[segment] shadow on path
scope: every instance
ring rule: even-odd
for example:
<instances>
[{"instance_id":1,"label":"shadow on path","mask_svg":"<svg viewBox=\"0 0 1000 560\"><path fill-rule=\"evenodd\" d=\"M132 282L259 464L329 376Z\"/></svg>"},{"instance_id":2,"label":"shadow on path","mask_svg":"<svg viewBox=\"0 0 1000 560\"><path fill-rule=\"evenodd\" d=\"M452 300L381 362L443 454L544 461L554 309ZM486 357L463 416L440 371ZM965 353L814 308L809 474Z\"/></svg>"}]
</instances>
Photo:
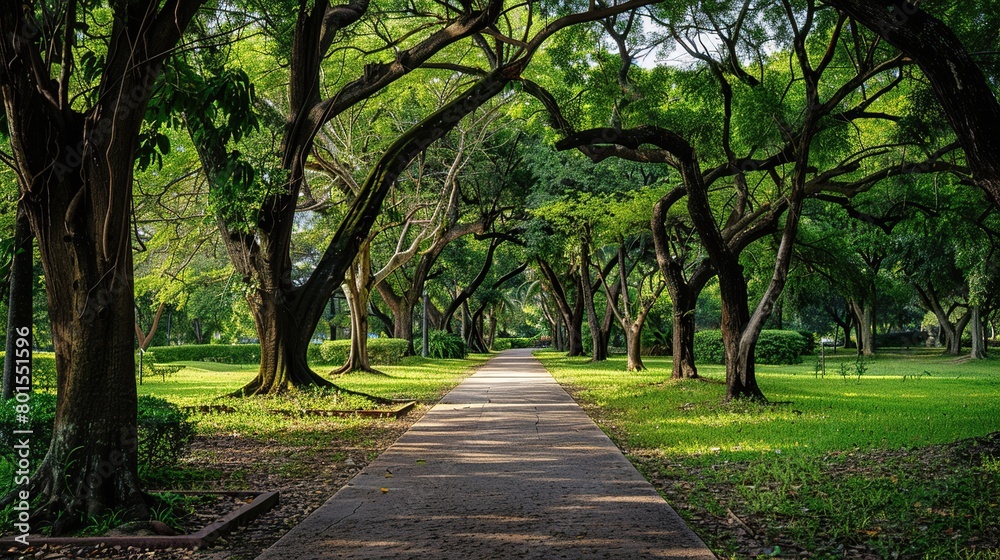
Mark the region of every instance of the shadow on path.
<instances>
[{"instance_id":1,"label":"shadow on path","mask_svg":"<svg viewBox=\"0 0 1000 560\"><path fill-rule=\"evenodd\" d=\"M567 558L661 558L715 560L713 554L527 350L509 350L496 357L450 392L403 436L331 498L259 557L268 560L337 558L532 559Z\"/></svg>"}]
</instances>

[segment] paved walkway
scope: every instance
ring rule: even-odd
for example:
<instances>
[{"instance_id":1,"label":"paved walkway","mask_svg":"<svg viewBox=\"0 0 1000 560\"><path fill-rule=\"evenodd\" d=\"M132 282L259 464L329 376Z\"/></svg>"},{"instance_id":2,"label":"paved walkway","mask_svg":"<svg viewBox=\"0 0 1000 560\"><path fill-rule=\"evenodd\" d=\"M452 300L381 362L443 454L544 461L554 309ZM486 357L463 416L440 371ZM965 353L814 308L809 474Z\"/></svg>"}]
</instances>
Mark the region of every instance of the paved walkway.
<instances>
[{"instance_id":1,"label":"paved walkway","mask_svg":"<svg viewBox=\"0 0 1000 560\"><path fill-rule=\"evenodd\" d=\"M633 467L610 440L526 350L513 350L502 353L460 384L398 440L334 496L262 554L259 559L392 558L475 559L630 558L716 559L709 550Z\"/></svg>"}]
</instances>

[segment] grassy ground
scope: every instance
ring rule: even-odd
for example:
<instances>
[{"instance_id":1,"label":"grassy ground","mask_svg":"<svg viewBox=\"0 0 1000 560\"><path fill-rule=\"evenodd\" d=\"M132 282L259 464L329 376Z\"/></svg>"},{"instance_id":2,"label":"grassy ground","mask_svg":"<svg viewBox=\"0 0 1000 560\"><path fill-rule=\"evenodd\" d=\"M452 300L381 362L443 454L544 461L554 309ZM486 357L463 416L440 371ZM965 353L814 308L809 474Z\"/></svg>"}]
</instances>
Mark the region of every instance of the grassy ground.
<instances>
[{"instance_id":1,"label":"grassy ground","mask_svg":"<svg viewBox=\"0 0 1000 560\"><path fill-rule=\"evenodd\" d=\"M138 389L139 394L149 394L166 399L181 406L222 405L236 409L232 414L195 413L192 418L198 422L198 433L203 436L222 435L236 435L264 441L280 438L284 441L309 442L342 435L355 442L368 427L376 427L386 423L375 419L353 418L289 417L272 414L269 410L334 409L364 409L373 407L373 402L343 393L319 393L301 392L275 397L231 398L223 396L238 389L256 375L258 366L199 362L175 362L185 368L165 378L148 378ZM435 402L469 373L471 368L486 362L488 355L470 355L466 360L440 360L412 357L395 366L378 366L382 374L346 374L330 380L340 387L381 397L400 400L415 400L425 407Z\"/></svg>"},{"instance_id":2,"label":"grassy ground","mask_svg":"<svg viewBox=\"0 0 1000 560\"><path fill-rule=\"evenodd\" d=\"M645 373L625 373L623 357L598 365L552 353L537 353L560 382L567 386L721 558L794 557L827 558L1000 558L1000 439L945 445L1000 431L1000 360L961 363L932 351L888 352L859 364L853 355L841 353L827 358L826 375L818 374L814 357L794 366L760 366L758 380L773 405L721 404L723 366L705 366L699 370L708 381L669 381L670 358L649 358Z\"/></svg>"},{"instance_id":3,"label":"grassy ground","mask_svg":"<svg viewBox=\"0 0 1000 560\"><path fill-rule=\"evenodd\" d=\"M323 395L296 392L280 397L233 399L220 397L238 389L255 376L258 366L200 362L178 362L182 369L165 377L149 377L137 388L140 395L151 394L185 407L222 404L235 410L229 413L195 413L190 416L197 424L197 436L176 467L139 472L146 488L186 490L280 490L280 504L230 538L223 538L211 548L210 557L220 560L252 560L349 481L356 473L406 431L434 402L490 357L476 354L464 360L428 360L410 357L397 366L379 366L385 375L349 374L332 380L343 388L388 398L419 401L416 409L399 419L349 418L274 414L270 409L342 409L373 406L370 401L335 393ZM183 532L202 527L206 521L230 512L233 506L225 501L221 505L199 506L194 513L171 512L177 522L170 524ZM105 557L107 551L89 547L71 546L48 550L58 557ZM129 558L156 556L165 560L189 560L194 553L182 549L129 553ZM120 513L112 512L91 519L87 532L99 532L121 518ZM0 481L11 478L5 462L0 460ZM23 552L41 556L47 552L29 549ZM3 530L12 526L4 521Z\"/></svg>"}]
</instances>

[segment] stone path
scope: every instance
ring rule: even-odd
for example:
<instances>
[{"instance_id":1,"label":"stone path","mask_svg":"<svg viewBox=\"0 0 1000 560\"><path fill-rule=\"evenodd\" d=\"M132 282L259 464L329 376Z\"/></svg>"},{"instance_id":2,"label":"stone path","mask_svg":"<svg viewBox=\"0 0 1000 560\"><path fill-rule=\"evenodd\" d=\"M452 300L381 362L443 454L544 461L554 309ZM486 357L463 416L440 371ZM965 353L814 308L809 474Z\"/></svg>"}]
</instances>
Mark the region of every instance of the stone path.
<instances>
[{"instance_id":1,"label":"stone path","mask_svg":"<svg viewBox=\"0 0 1000 560\"><path fill-rule=\"evenodd\" d=\"M258 559L409 558L457 559L652 558L715 560L715 556L633 467L610 440L531 355L530 350L510 350L499 355L459 385L397 441L334 496L261 555Z\"/></svg>"}]
</instances>

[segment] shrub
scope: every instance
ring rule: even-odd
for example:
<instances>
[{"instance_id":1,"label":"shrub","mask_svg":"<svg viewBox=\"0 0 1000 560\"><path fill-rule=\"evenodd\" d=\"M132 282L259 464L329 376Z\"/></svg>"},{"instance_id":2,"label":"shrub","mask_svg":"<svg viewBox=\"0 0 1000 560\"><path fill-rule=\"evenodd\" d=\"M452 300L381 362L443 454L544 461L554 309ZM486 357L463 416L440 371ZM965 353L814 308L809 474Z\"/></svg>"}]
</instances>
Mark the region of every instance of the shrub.
<instances>
[{"instance_id":1,"label":"shrub","mask_svg":"<svg viewBox=\"0 0 1000 560\"><path fill-rule=\"evenodd\" d=\"M409 349L409 343L406 339L386 338L377 338L375 339L369 339L368 344L369 359L372 364L381 365L391 365L398 364L406 355Z\"/></svg>"},{"instance_id":2,"label":"shrub","mask_svg":"<svg viewBox=\"0 0 1000 560\"><path fill-rule=\"evenodd\" d=\"M928 337L928 333L921 331L906 331L900 332L875 334L875 348L896 347L905 347L924 346ZM962 343L967 346L971 345L971 338L965 337Z\"/></svg>"},{"instance_id":3,"label":"shrub","mask_svg":"<svg viewBox=\"0 0 1000 560\"><path fill-rule=\"evenodd\" d=\"M138 397L139 451L139 466L149 468L162 468L173 467L190 443L195 434L195 424L188 419L188 414L182 411L174 404L161 398L146 395Z\"/></svg>"},{"instance_id":4,"label":"shrub","mask_svg":"<svg viewBox=\"0 0 1000 560\"><path fill-rule=\"evenodd\" d=\"M350 340L325 340L319 346L320 360L316 363L337 365L346 363L350 350Z\"/></svg>"},{"instance_id":5,"label":"shrub","mask_svg":"<svg viewBox=\"0 0 1000 560\"><path fill-rule=\"evenodd\" d=\"M807 331L796 331L799 335L803 337L804 341L804 346L801 354L810 354L814 353L816 346L816 338L814 333Z\"/></svg>"},{"instance_id":6,"label":"shrub","mask_svg":"<svg viewBox=\"0 0 1000 560\"><path fill-rule=\"evenodd\" d=\"M322 356L321 348L321 344L310 344L307 349L307 362L310 364L321 364L325 363L325 362Z\"/></svg>"},{"instance_id":7,"label":"shrub","mask_svg":"<svg viewBox=\"0 0 1000 560\"><path fill-rule=\"evenodd\" d=\"M466 357L466 348L464 340L458 335L439 330L431 330L428 334L428 353L430 357L448 359L460 359Z\"/></svg>"},{"instance_id":8,"label":"shrub","mask_svg":"<svg viewBox=\"0 0 1000 560\"><path fill-rule=\"evenodd\" d=\"M260 344L218 345L211 344L205 345L193 345L163 346L150 347L147 352L154 352L157 362L197 361L209 361L229 363L252 364L260 362Z\"/></svg>"},{"instance_id":9,"label":"shrub","mask_svg":"<svg viewBox=\"0 0 1000 560\"><path fill-rule=\"evenodd\" d=\"M721 364L725 363L725 353L721 331L717 330L706 330L696 332L694 338L694 357L696 362L701 363Z\"/></svg>"},{"instance_id":10,"label":"shrub","mask_svg":"<svg viewBox=\"0 0 1000 560\"><path fill-rule=\"evenodd\" d=\"M32 389L46 391L55 390L57 377L54 352L32 352ZM5 352L0 349L0 365L5 357Z\"/></svg>"},{"instance_id":11,"label":"shrub","mask_svg":"<svg viewBox=\"0 0 1000 560\"><path fill-rule=\"evenodd\" d=\"M387 338L368 339L368 348L369 360L372 365L393 365L399 363L406 354L409 348L409 342L403 339ZM346 363L350 352L350 340L327 340L320 344L318 348L319 359L316 363L320 364L337 365Z\"/></svg>"},{"instance_id":12,"label":"shrub","mask_svg":"<svg viewBox=\"0 0 1000 560\"><path fill-rule=\"evenodd\" d=\"M759 337L755 352L756 363L767 364L787 364L800 363L802 354L808 341L797 331L764 330ZM715 330L695 332L694 351L696 362L720 364L725 363L725 353L721 331Z\"/></svg>"},{"instance_id":13,"label":"shrub","mask_svg":"<svg viewBox=\"0 0 1000 560\"><path fill-rule=\"evenodd\" d=\"M522 348L532 348L541 346L540 339L540 335L529 338L494 338L491 349L494 351L501 351L509 349Z\"/></svg>"},{"instance_id":14,"label":"shrub","mask_svg":"<svg viewBox=\"0 0 1000 560\"><path fill-rule=\"evenodd\" d=\"M801 363L801 357L807 345L806 339L797 331L777 330L764 330L761 334L756 347L755 356L757 362L764 364L790 364Z\"/></svg>"},{"instance_id":15,"label":"shrub","mask_svg":"<svg viewBox=\"0 0 1000 560\"><path fill-rule=\"evenodd\" d=\"M176 405L163 399L146 395L138 397L138 465L142 469L173 467L187 448L195 433L195 425ZM56 406L56 395L49 393L31 393L29 422L32 432L32 469L38 466L51 440ZM14 429L25 429L22 423L16 423L15 401L9 401L0 405L0 456L10 461L14 461Z\"/></svg>"}]
</instances>

